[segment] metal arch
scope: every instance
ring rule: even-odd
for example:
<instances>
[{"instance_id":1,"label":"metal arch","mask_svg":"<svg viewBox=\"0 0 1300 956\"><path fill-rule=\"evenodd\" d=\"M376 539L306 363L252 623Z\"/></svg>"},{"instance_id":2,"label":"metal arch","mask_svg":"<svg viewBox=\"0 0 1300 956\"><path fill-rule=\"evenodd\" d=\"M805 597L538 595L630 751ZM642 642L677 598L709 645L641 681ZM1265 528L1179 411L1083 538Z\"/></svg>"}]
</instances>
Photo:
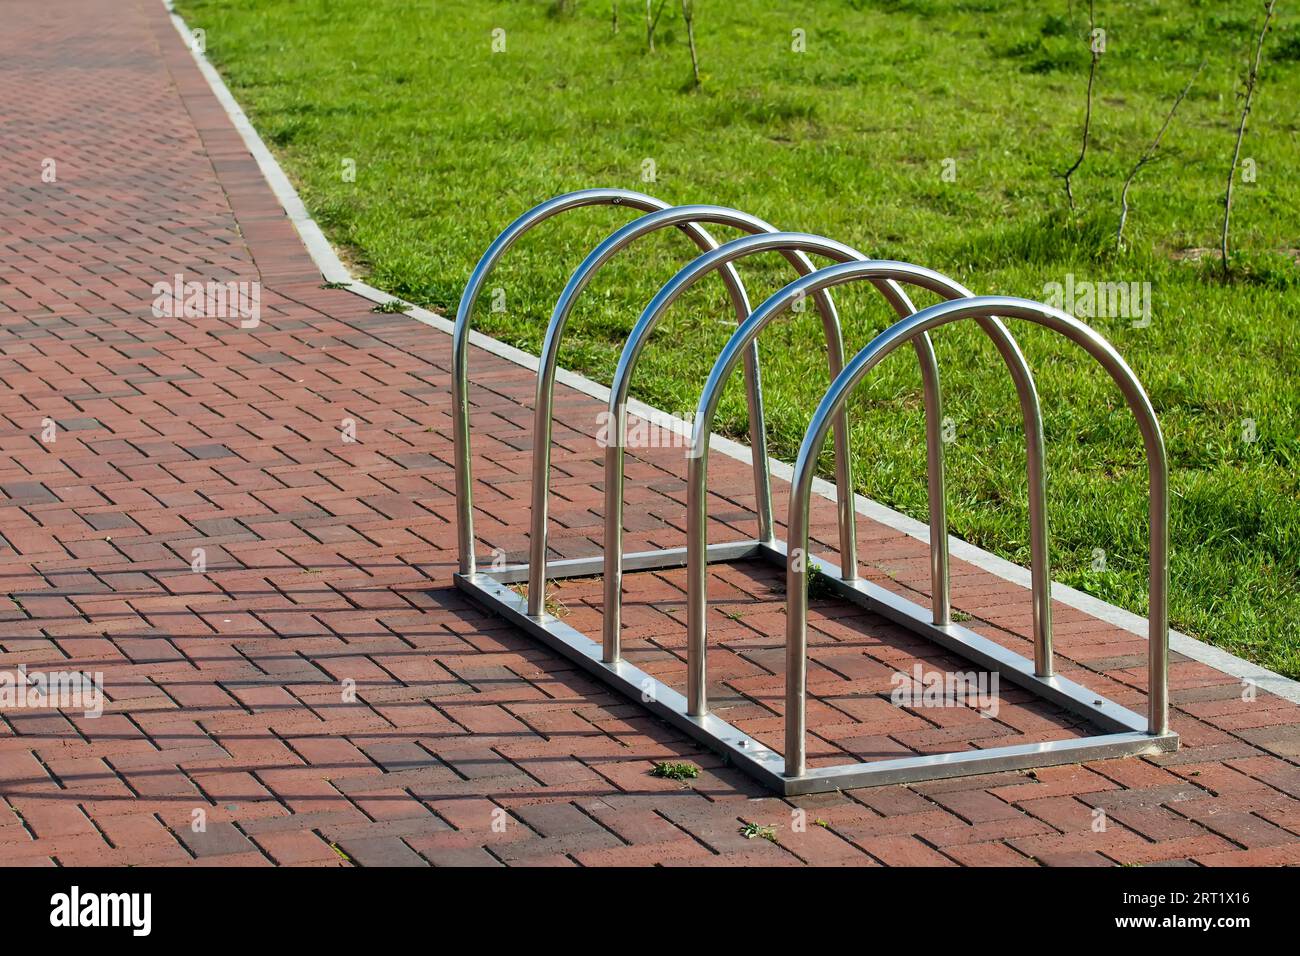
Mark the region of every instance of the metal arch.
<instances>
[{"instance_id":1,"label":"metal arch","mask_svg":"<svg viewBox=\"0 0 1300 956\"><path fill-rule=\"evenodd\" d=\"M474 535L468 375L468 358L471 316L488 275L509 248L533 227L560 213L577 208L596 205L627 206L645 213L670 208L669 204L640 192L614 188L585 189L557 196L530 209L502 231L483 254L471 274L458 305L453 332L453 367L452 384L455 487L456 494L459 574L471 575L477 572ZM753 465L760 535L765 541L771 538L772 519L771 496L764 421L756 350L746 358L746 378L759 402L749 408L751 446L755 449ZM748 300L735 270L727 268L722 275L738 314L749 314ZM686 224L681 227L701 249L712 249L718 244L699 226Z\"/></svg>"},{"instance_id":2,"label":"metal arch","mask_svg":"<svg viewBox=\"0 0 1300 956\"><path fill-rule=\"evenodd\" d=\"M718 250L703 254L679 271L659 292L638 318L621 354L611 385L608 414L615 438L606 445L605 466L606 507L605 512L604 589L602 644L602 659L609 663L621 657L621 613L623 484L626 437L626 407L632 373L649 336L673 302L694 283L721 266L759 251L779 251L802 276L817 271L799 244L775 242L773 238L803 235L779 232L763 223L765 229L721 245ZM857 578L856 517L851 477L847 421L843 416L835 425L837 503L842 577L850 581ZM843 365L842 331L834 304L826 292L814 294L828 345L828 363L832 380ZM824 245L856 256L849 247L824 239ZM937 406L930 418L937 438L940 412ZM937 367L925 376L937 384ZM841 446L847 456L839 462ZM809 245L809 251L820 252L820 248ZM942 568L946 577L946 560Z\"/></svg>"},{"instance_id":3,"label":"metal arch","mask_svg":"<svg viewBox=\"0 0 1300 956\"><path fill-rule=\"evenodd\" d=\"M604 264L639 238L664 228L709 223L761 234L777 233L776 227L747 213L724 207L700 204L676 206L649 213L616 230L594 249L573 272L553 310L540 355L534 411L534 437L528 597L529 614L537 617L544 613L548 527L549 481L555 379L557 370L559 346L567 321L579 296ZM842 414L835 426L835 438L841 545L848 577L856 577L856 519L852 486L847 417ZM826 338L830 377L834 378L844 366L844 347L838 314L828 293L817 293L816 300ZM762 409L761 377L756 374L746 382L748 407ZM792 252L787 257L802 276L817 270L808 257ZM770 520L760 530L759 540L771 543L774 539ZM757 341L746 353L746 359L758 367ZM743 313L737 304L737 325L750 314L747 301ZM763 469L768 469L763 448ZM617 431L621 446L624 432ZM933 427L937 435L939 427L937 419ZM759 449L753 451L758 461Z\"/></svg>"},{"instance_id":4,"label":"metal arch","mask_svg":"<svg viewBox=\"0 0 1300 956\"><path fill-rule=\"evenodd\" d=\"M1053 329L1082 347L1105 368L1126 399L1142 434L1149 471L1149 529L1150 537L1147 734L1152 737L1168 736L1168 463L1163 438L1155 412L1141 384L1122 357L1102 336L1070 315L1045 304L1014 297L990 296L939 303L898 322L859 352L827 391L815 412L800 449L791 490L787 568L786 735L783 773L791 778L805 775L807 600L804 576L808 550L810 494L817 456L826 437L829 420L846 401L849 394L883 358L914 335L961 319L1000 316L1019 318ZM764 303L748 321L760 323L802 295L865 278L868 268L882 263L833 266L789 285ZM899 263L884 263L903 272L917 268Z\"/></svg>"},{"instance_id":5,"label":"metal arch","mask_svg":"<svg viewBox=\"0 0 1300 956\"><path fill-rule=\"evenodd\" d=\"M649 336L670 305L692 284L713 270L745 256L765 251L780 251L804 276L815 270L804 250L843 260L866 260L864 255L843 244L810 234L769 232L739 238L697 258L665 285L643 312L626 343L612 382L608 411L618 439L606 448L606 482L605 591L603 638L603 658L607 663L619 659L622 557L622 493L627 399L632 371ZM948 594L948 561L943 486L943 448L940 436L942 410L937 361L927 336L915 341L925 390L929 484L933 506L931 562L935 623L946 623L950 613ZM847 449L847 425L842 443L838 426L835 437L842 580L857 579L856 539L854 532L854 504L847 458L840 462L840 447ZM911 314L916 309L896 283L882 282L878 286L899 315ZM833 302L813 294L823 315L828 342L840 338ZM1031 405L1038 407L1030 376ZM840 360L832 353L830 364L833 370ZM833 331L827 315L836 318ZM1020 355L1012 341L1011 350ZM953 283L964 294L971 294Z\"/></svg>"},{"instance_id":6,"label":"metal arch","mask_svg":"<svg viewBox=\"0 0 1300 956\"><path fill-rule=\"evenodd\" d=\"M734 334L717 359L702 392L695 417L688 468L687 513L687 574L688 626L687 649L688 699L698 704L697 715L705 712L707 573L707 455L713 419L722 390L733 371L738 356L797 295L775 307L773 303L793 287L789 285L765 302ZM1033 577L1035 674L1049 678L1052 669L1048 537L1046 521L1042 415L1033 376L1011 333L993 316L980 321L981 328L993 340L1009 370L1018 392L1026 436L1026 453L1031 499L1031 545L1036 572ZM887 292L903 317L916 311L898 285L898 279L953 299L974 297L963 286L930 269L871 260L841 243L805 234L777 235L739 239L703 256L672 280L646 309L647 329L695 276L732 257L785 244L860 267L859 276ZM934 485L936 452L929 448L932 568L939 565L935 554L942 554L942 593L946 612L948 584L945 511L935 503L944 493L941 469ZM934 354L925 331L911 338L924 367ZM611 401L625 397L626 383L620 383L621 364L614 383L623 393L611 392ZM607 451L607 496L612 493L611 479L622 479L610 471ZM935 626L948 626L948 615L933 614ZM607 526L606 575L611 566ZM637 340L640 323L628 345ZM606 616L610 601L607 578ZM796 283L804 289L806 278Z\"/></svg>"}]
</instances>

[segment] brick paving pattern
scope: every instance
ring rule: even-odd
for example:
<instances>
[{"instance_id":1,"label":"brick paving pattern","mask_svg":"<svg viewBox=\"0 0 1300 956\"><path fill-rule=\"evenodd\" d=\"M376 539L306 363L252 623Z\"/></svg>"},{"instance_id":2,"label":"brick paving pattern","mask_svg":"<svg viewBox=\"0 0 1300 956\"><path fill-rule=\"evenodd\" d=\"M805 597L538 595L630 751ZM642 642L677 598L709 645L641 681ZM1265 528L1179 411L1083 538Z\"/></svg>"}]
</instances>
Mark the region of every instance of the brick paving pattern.
<instances>
[{"instance_id":1,"label":"brick paving pattern","mask_svg":"<svg viewBox=\"0 0 1300 956\"><path fill-rule=\"evenodd\" d=\"M447 336L344 291L328 289L168 19L155 0L10 2L0 43L0 673L103 672L104 714L10 706L0 712L0 861L7 865L165 864L278 865L944 865L1283 864L1300 862L1300 707L1266 694L1244 701L1239 680L1175 654L1170 678L1179 753L782 800L471 604L450 586L455 551ZM958 666L933 647L859 610L817 601L813 616L809 753L819 761L931 752L1078 734L1068 717L1006 688L991 719L969 708L898 709L887 699L894 672ZM782 583L767 568L717 567L711 579L711 694L725 717L779 747L782 681ZM479 351L472 356L479 547L525 557L532 375ZM602 503L594 400L561 388L555 437L554 546L566 557L599 553ZM1144 708L1144 641L1066 606L1056 606L1062 672L1136 710ZM684 600L679 572L630 575L626 624L631 659L670 682L681 680ZM629 459L628 549L681 544L684 508L682 452L659 448ZM981 633L1026 653L1029 592L956 561L953 600ZM153 283L184 279L261 282L261 324L243 329L237 317L155 318ZM874 580L924 603L929 567L922 543L860 518L861 549ZM714 542L753 534L746 495L747 465L720 457L711 463ZM599 625L599 586L579 580L554 589L572 623L593 634ZM654 760L693 760L703 772L685 784L648 775ZM834 507L818 502L815 529L824 554L833 550ZM774 827L774 840L746 837L744 822Z\"/></svg>"}]
</instances>

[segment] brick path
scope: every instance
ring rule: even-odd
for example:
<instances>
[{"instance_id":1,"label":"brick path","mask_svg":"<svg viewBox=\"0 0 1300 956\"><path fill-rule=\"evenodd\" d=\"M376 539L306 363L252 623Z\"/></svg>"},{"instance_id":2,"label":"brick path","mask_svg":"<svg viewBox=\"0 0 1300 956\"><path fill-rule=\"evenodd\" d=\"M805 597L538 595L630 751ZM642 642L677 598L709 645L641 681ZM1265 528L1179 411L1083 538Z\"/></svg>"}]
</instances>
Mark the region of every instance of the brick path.
<instances>
[{"instance_id":1,"label":"brick path","mask_svg":"<svg viewBox=\"0 0 1300 956\"><path fill-rule=\"evenodd\" d=\"M1300 708L1266 694L1244 703L1237 680L1175 655L1171 678L1179 754L781 801L464 601L450 586L454 541L447 337L406 317L375 314L361 297L320 287L320 276L156 1L10 0L0 57L0 671L102 671L108 700L102 715L9 707L0 716L0 860L7 864L874 864L995 865L1144 863L1263 864L1300 863ZM824 604L815 612L811 754L928 752L1076 732L1061 715L1008 692L994 721L963 709L902 711L884 698L893 671L952 662L882 621ZM712 693L729 718L770 739L779 726L781 618L771 576L739 566L714 575ZM524 556L531 377L516 366L478 352L473 358L480 545ZM556 549L569 555L597 553L600 503L593 400L562 389L556 435ZM1144 642L1068 607L1056 607L1063 672L1141 710ZM626 615L633 659L672 680L682 675L680 576L637 576ZM629 462L629 547L681 543L681 453L663 450ZM152 285L181 272L187 279L260 280L262 324L250 330L227 318L154 318ZM1029 593L959 562L954 600L982 633L1025 651ZM919 542L862 519L862 548L881 583L923 598L927 558ZM745 497L715 499L713 541L752 533ZM577 581L556 592L584 629L597 620L599 590ZM648 776L652 760L694 760L704 772L686 786ZM714 488L744 488L746 466L721 457L711 466ZM741 821L775 826L775 842L741 835ZM817 529L824 545L832 533L832 506L820 502ZM342 441L342 420L356 421L357 442ZM791 824L795 805L808 810L804 833ZM1094 807L1106 810L1106 831L1094 832ZM190 567L203 548L206 572Z\"/></svg>"}]
</instances>

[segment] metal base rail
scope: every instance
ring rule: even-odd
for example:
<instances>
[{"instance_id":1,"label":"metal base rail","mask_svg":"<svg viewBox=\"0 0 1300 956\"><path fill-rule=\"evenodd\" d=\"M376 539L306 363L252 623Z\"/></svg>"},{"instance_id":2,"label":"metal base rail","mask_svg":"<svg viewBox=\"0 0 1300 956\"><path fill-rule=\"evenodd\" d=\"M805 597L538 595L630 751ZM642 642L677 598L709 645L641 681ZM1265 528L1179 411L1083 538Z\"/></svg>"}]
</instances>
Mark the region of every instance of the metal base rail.
<instances>
[{"instance_id":1,"label":"metal base rail","mask_svg":"<svg viewBox=\"0 0 1300 956\"><path fill-rule=\"evenodd\" d=\"M845 582L835 564L811 555L809 560L836 597L879 614L984 669L1094 724L1102 734L1046 742L809 768L800 776L787 776L784 757L715 714L691 716L684 694L622 659L609 664L601 660L601 643L551 615L528 616L527 600L510 586L528 582L528 564L511 565L499 571L455 575L455 584L480 605L498 615L715 752L774 791L787 796L1065 764L1177 750L1179 737L1171 732L1155 736L1146 733L1146 718L1062 676L1036 677L1033 662L955 622L941 627L930 622L930 610L862 578ZM707 558L709 564L761 560L783 569L788 565L785 545L752 540L708 545ZM625 554L624 572L642 572L686 567L686 547ZM549 581L600 576L604 557L550 561L545 569Z\"/></svg>"},{"instance_id":2,"label":"metal base rail","mask_svg":"<svg viewBox=\"0 0 1300 956\"><path fill-rule=\"evenodd\" d=\"M454 583L474 599L785 796L1173 751L1180 742L1168 726L1168 464L1154 409L1136 376L1104 338L1066 313L1021 298L978 297L939 273L906 263L872 260L836 241L804 233L785 233L740 211L714 206L672 206L642 194L612 189L571 192L535 207L506 228L480 260L463 295L456 319L453 388L459 563ZM1008 316L1044 326L1073 341L1107 370L1127 401L1143 436L1149 473L1150 540L1148 714L1144 717L1054 673L1042 418L1032 373L1002 319ZM837 597L877 614L1091 723L1101 734L1028 744L828 766L806 766L807 576L811 568ZM521 234L561 212L590 205L626 205L646 214L611 235L574 272L551 317L538 373L529 560L487 571L475 560L467 367L469 328L476 299L494 265ZM1024 425L1029 486L1034 657L1027 659L951 620L942 454L937 432L942 399L928 330L959 320L973 320L992 338L1017 388ZM647 304L620 357L608 409L616 433L605 454L605 552L598 557L547 561L546 528L553 388L560 337L574 302L601 265L643 234L667 227L682 228L702 251ZM697 407L688 455L687 546L628 554L622 551L622 493L628 383L642 346L666 309L690 284L715 271L723 275L739 325L715 362ZM910 342L919 356L926 399L928 478L930 496L932 607L926 608L858 576L845 404L850 392L891 350ZM706 690L707 568L709 564L757 559L786 569L785 753L778 753L709 711ZM806 296L814 299L822 316L832 380L805 433L791 488L788 545L774 536L756 338L766 326ZM758 539L718 544L706 542L707 460L712 417L731 371L744 364L758 513ZM687 571L686 695L621 659L620 612L623 573L685 567ZM830 287L866 281L881 291L900 317L846 364ZM833 428L841 553L838 567L808 551L811 483L818 455ZM592 639L544 611L548 580L602 576L605 601L601 640ZM752 311L732 262L764 250L783 254L801 275ZM926 288L949 300L916 312L899 283ZM702 222L736 227L752 235L719 246L701 227ZM839 264L816 270L806 252L830 257ZM526 597L511 589L526 583Z\"/></svg>"}]
</instances>

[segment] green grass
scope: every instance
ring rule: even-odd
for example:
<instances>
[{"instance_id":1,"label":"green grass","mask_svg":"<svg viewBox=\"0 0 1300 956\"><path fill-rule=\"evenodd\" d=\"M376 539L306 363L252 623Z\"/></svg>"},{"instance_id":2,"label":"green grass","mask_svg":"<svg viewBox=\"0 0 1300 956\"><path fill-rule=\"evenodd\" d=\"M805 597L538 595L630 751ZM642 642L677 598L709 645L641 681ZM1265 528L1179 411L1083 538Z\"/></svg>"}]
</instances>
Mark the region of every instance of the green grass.
<instances>
[{"instance_id":1,"label":"green grass","mask_svg":"<svg viewBox=\"0 0 1300 956\"><path fill-rule=\"evenodd\" d=\"M1256 3L1098 3L1108 42L1097 79L1092 146L1073 182L1078 208L1068 211L1059 174L1077 155L1088 61L1083 3L1026 4L1004 0L699 4L697 34L704 88L689 92L690 65L677 4L667 4L654 55L647 55L636 2L621 0L621 32L612 35L607 2L582 2L571 16L543 2L360 0L181 0L181 13L207 32L208 51L333 241L361 276L404 299L451 311L473 263L501 227L540 199L592 184L644 189L668 201L730 204L785 227L833 236L873 255L911 260L945 272L977 291L1043 297L1045 283L1075 280L1151 282L1154 321L1143 329L1122 318L1091 319L1138 371L1161 417L1172 460L1173 625L1292 676L1300 676L1300 542L1297 210L1300 206L1300 20L1287 4L1271 37L1243 155L1256 161L1258 182L1238 184L1234 209L1235 280L1224 284L1214 273L1221 203L1240 102L1236 94L1260 15ZM1142 614L1146 609L1145 471L1137 430L1104 373L1041 329L1013 326L1037 374L1046 410L1055 577ZM990 344L964 324L935 334L956 441L948 446L951 531L1021 564L1029 559L1023 449L1013 390ZM852 405L858 488L916 518L925 515L923 420L915 361L904 351L879 368ZM536 353L550 309L570 270L627 214L595 208L567 214L521 241L488 284L504 290L504 313L481 306L477 328ZM681 236L655 234L605 267L577 307L560 361L607 382L630 326L647 299L692 253ZM635 394L675 413L688 413L730 326L719 283L710 279L676 305L638 367ZM762 344L773 452L790 460L827 379L812 310L766 332ZM1126 252L1113 246L1121 183L1200 60L1208 63L1166 137L1162 159L1143 170L1132 190ZM850 349L859 349L890 317L867 288L838 294ZM755 302L790 279L782 261L764 257L741 264ZM717 417L721 431L741 437L747 424L742 392L733 383ZM791 52L793 29L806 30L807 53ZM505 29L506 53L491 53L492 30ZM644 160L654 160L657 182L641 182ZM956 159L956 182L943 181L944 159ZM1243 419L1255 421L1256 440L1243 440ZM356 161L355 183L342 176L346 159Z\"/></svg>"}]
</instances>

